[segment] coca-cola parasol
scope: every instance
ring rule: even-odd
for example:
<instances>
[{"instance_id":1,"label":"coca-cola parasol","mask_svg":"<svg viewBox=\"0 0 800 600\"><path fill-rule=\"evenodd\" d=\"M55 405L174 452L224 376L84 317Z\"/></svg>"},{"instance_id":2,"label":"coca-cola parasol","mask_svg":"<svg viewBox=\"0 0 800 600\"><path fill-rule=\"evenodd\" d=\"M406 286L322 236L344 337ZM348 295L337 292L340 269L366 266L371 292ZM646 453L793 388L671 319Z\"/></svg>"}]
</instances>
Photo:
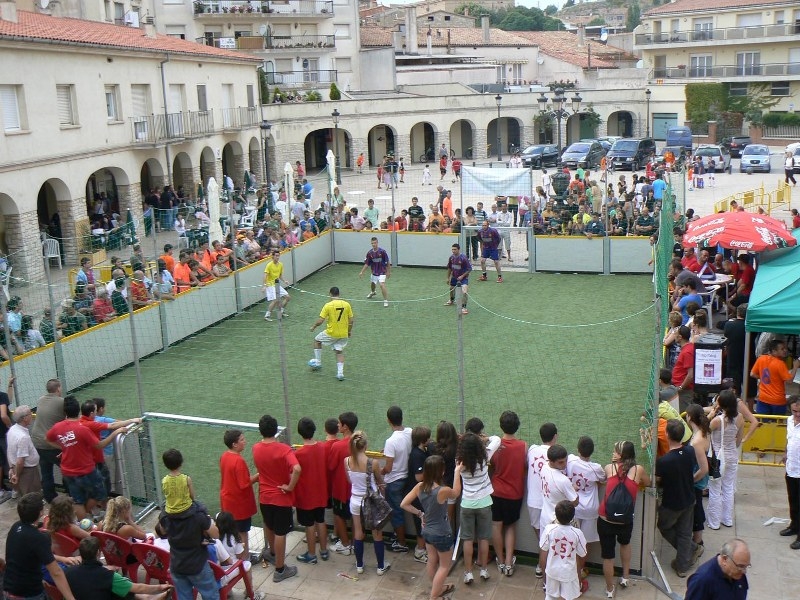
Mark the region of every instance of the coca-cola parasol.
<instances>
[{"instance_id":1,"label":"coca-cola parasol","mask_svg":"<svg viewBox=\"0 0 800 600\"><path fill-rule=\"evenodd\" d=\"M740 211L717 213L704 217L690 223L682 240L683 247L709 248L719 245L727 249L759 252L797 245L797 241L786 228L783 222L768 216Z\"/></svg>"}]
</instances>

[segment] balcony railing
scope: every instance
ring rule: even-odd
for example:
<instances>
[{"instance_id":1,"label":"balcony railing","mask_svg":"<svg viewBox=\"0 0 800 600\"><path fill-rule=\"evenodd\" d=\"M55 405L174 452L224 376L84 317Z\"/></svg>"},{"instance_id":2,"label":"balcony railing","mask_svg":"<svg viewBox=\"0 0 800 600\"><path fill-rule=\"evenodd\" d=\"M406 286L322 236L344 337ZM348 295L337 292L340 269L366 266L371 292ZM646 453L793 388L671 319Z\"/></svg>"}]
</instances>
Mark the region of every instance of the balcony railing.
<instances>
[{"instance_id":1,"label":"balcony railing","mask_svg":"<svg viewBox=\"0 0 800 600\"><path fill-rule=\"evenodd\" d=\"M255 36L241 36L235 39L235 48L242 50L290 50L295 51L329 49L335 49L335 35L311 35L295 36L257 35ZM212 45L216 47L230 47L227 42L221 42L219 38L196 38L197 42L206 45Z\"/></svg>"},{"instance_id":2,"label":"balcony railing","mask_svg":"<svg viewBox=\"0 0 800 600\"><path fill-rule=\"evenodd\" d=\"M222 109L222 127L227 130L236 129L243 129L249 127L260 125L261 119L257 107L239 107Z\"/></svg>"},{"instance_id":3,"label":"balcony railing","mask_svg":"<svg viewBox=\"0 0 800 600\"><path fill-rule=\"evenodd\" d=\"M317 84L327 84L337 82L337 70L310 70L308 71L268 72L266 74L268 84L273 85L279 85L293 87L312 87Z\"/></svg>"},{"instance_id":4,"label":"balcony railing","mask_svg":"<svg viewBox=\"0 0 800 600\"><path fill-rule=\"evenodd\" d=\"M194 16L220 14L241 14L285 16L291 17L308 16L333 17L334 12L333 0L285 0L281 1L259 0L244 1L238 0L194 0Z\"/></svg>"},{"instance_id":5,"label":"balcony railing","mask_svg":"<svg viewBox=\"0 0 800 600\"><path fill-rule=\"evenodd\" d=\"M638 34L635 35L635 46L641 46L656 44L702 42L728 40L746 40L759 39L767 37L783 37L794 36L800 32L800 25L792 24L781 24L726 28L720 28L686 31L680 31Z\"/></svg>"},{"instance_id":6,"label":"balcony railing","mask_svg":"<svg viewBox=\"0 0 800 600\"><path fill-rule=\"evenodd\" d=\"M758 65L723 65L703 67L674 67L654 68L653 77L658 79L669 78L721 78L728 79L732 78L761 76L770 77L779 77L793 75L800 75L800 63L766 63Z\"/></svg>"},{"instance_id":7,"label":"balcony railing","mask_svg":"<svg viewBox=\"0 0 800 600\"><path fill-rule=\"evenodd\" d=\"M197 137L214 133L214 127L213 112L209 111L192 111L176 113L140 116L130 117L132 128L132 136L134 143L154 144L193 137Z\"/></svg>"}]
</instances>

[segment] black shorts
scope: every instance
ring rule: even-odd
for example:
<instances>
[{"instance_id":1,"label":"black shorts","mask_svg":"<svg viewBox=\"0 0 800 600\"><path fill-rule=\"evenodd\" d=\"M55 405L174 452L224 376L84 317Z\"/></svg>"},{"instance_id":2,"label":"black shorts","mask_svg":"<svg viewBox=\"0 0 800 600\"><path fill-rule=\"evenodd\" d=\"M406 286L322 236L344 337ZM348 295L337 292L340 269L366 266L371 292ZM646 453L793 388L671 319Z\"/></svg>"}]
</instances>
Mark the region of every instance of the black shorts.
<instances>
[{"instance_id":1,"label":"black shorts","mask_svg":"<svg viewBox=\"0 0 800 600\"><path fill-rule=\"evenodd\" d=\"M260 508L264 524L267 528L273 531L275 535L284 536L291 531L293 520L293 511L292 507L280 506L264 504L260 504Z\"/></svg>"},{"instance_id":2,"label":"black shorts","mask_svg":"<svg viewBox=\"0 0 800 600\"><path fill-rule=\"evenodd\" d=\"M349 501L341 501L333 497L332 502L334 515L341 518L346 520L351 518L352 514L351 516L349 505Z\"/></svg>"},{"instance_id":3,"label":"black shorts","mask_svg":"<svg viewBox=\"0 0 800 600\"><path fill-rule=\"evenodd\" d=\"M498 497L493 495L491 508L492 518L492 522L501 522L505 525L512 525L518 521L520 517L520 513L523 499L509 499Z\"/></svg>"},{"instance_id":4,"label":"black shorts","mask_svg":"<svg viewBox=\"0 0 800 600\"><path fill-rule=\"evenodd\" d=\"M320 508L308 509L308 510L297 508L297 518L298 522L301 526L308 527L312 526L318 523L325 523L325 507L318 507Z\"/></svg>"},{"instance_id":5,"label":"black shorts","mask_svg":"<svg viewBox=\"0 0 800 600\"><path fill-rule=\"evenodd\" d=\"M604 559L615 559L616 542L622 545L630 544L633 530L633 523L627 524L617 524L608 522L602 518L598 518L597 523L597 527L601 548L601 557Z\"/></svg>"},{"instance_id":6,"label":"black shorts","mask_svg":"<svg viewBox=\"0 0 800 600\"><path fill-rule=\"evenodd\" d=\"M240 533L245 533L249 532L252 526L252 521L251 517L246 519L238 520L235 521L237 529Z\"/></svg>"},{"instance_id":7,"label":"black shorts","mask_svg":"<svg viewBox=\"0 0 800 600\"><path fill-rule=\"evenodd\" d=\"M737 294L737 296L731 301L731 305L735 307L737 307L742 304L750 302L749 301L749 296L748 296Z\"/></svg>"}]
</instances>

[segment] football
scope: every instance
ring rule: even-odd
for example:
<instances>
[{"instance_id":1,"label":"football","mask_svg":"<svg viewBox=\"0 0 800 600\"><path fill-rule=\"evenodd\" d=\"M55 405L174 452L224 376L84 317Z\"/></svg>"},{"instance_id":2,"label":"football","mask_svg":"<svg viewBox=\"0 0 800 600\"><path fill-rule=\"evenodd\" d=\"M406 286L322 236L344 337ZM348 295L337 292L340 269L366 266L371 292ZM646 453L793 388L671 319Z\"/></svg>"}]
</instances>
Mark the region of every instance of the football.
<instances>
[{"instance_id":1,"label":"football","mask_svg":"<svg viewBox=\"0 0 800 600\"><path fill-rule=\"evenodd\" d=\"M311 369L313 371L319 370L321 367L321 363L315 359L311 359L308 361L308 365Z\"/></svg>"},{"instance_id":2,"label":"football","mask_svg":"<svg viewBox=\"0 0 800 600\"><path fill-rule=\"evenodd\" d=\"M85 518L80 521L80 528L85 531L91 531L93 528L93 524L91 520L87 518Z\"/></svg>"}]
</instances>

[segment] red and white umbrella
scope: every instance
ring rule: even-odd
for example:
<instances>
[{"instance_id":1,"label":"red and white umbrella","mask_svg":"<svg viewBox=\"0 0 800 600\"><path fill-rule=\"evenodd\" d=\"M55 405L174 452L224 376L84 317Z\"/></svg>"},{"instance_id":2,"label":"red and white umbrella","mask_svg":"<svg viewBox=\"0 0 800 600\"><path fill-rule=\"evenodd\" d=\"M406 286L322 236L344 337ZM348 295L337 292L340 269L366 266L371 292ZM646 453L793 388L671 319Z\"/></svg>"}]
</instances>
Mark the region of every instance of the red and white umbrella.
<instances>
[{"instance_id":1,"label":"red and white umbrella","mask_svg":"<svg viewBox=\"0 0 800 600\"><path fill-rule=\"evenodd\" d=\"M768 216L740 211L717 213L704 217L690 223L683 237L682 243L684 247L697 247L704 248L720 246L727 249L759 252L796 245L797 241L786 227L783 222Z\"/></svg>"}]
</instances>

